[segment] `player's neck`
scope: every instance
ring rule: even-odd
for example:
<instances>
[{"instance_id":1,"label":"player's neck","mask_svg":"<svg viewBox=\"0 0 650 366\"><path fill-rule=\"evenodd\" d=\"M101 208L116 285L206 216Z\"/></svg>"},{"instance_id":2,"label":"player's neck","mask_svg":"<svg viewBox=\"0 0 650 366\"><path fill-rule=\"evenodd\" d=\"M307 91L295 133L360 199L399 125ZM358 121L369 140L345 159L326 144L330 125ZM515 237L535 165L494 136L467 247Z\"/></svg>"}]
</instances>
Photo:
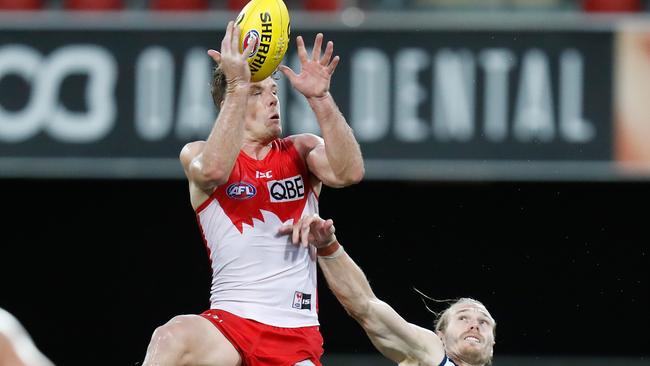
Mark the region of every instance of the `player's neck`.
<instances>
[{"instance_id":1,"label":"player's neck","mask_svg":"<svg viewBox=\"0 0 650 366\"><path fill-rule=\"evenodd\" d=\"M264 143L256 141L254 142L244 142L242 146L242 150L249 156L257 160L263 160L269 152L272 146L272 142Z\"/></svg>"}]
</instances>

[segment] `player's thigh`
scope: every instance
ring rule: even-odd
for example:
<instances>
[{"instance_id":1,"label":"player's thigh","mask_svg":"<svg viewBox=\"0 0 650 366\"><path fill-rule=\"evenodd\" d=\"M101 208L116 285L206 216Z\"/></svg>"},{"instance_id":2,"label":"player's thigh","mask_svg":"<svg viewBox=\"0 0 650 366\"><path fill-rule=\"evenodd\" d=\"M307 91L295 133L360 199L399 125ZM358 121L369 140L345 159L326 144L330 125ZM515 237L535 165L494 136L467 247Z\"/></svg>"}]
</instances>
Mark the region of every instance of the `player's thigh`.
<instances>
[{"instance_id":1,"label":"player's thigh","mask_svg":"<svg viewBox=\"0 0 650 366\"><path fill-rule=\"evenodd\" d=\"M182 326L186 339L189 344L189 352L184 355L183 364L202 366L241 366L241 358L238 352L226 337L210 321L199 315L183 315L176 317L170 321Z\"/></svg>"}]
</instances>

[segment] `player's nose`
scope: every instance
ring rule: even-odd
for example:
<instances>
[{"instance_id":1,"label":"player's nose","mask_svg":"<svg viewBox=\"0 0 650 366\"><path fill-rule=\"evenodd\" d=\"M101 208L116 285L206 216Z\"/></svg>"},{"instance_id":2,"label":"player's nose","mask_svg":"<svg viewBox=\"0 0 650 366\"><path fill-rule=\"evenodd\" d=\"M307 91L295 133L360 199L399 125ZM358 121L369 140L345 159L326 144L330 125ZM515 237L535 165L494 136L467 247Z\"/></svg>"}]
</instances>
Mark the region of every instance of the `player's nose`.
<instances>
[{"instance_id":1,"label":"player's nose","mask_svg":"<svg viewBox=\"0 0 650 366\"><path fill-rule=\"evenodd\" d=\"M276 95L272 93L269 93L269 96L268 105L273 106L277 105L278 103L278 99Z\"/></svg>"}]
</instances>

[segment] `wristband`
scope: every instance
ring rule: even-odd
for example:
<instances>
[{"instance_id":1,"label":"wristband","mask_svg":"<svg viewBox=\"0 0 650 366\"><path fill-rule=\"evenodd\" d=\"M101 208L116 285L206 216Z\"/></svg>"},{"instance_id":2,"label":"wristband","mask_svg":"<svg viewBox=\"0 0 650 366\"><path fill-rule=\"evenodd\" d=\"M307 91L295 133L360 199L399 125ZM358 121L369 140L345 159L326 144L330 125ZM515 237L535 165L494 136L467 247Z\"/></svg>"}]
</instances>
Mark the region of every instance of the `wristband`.
<instances>
[{"instance_id":1,"label":"wristband","mask_svg":"<svg viewBox=\"0 0 650 366\"><path fill-rule=\"evenodd\" d=\"M341 255L344 251L343 246L341 246L339 242L335 239L332 243L324 247L317 249L317 255L322 258L328 259L332 259L337 257Z\"/></svg>"}]
</instances>

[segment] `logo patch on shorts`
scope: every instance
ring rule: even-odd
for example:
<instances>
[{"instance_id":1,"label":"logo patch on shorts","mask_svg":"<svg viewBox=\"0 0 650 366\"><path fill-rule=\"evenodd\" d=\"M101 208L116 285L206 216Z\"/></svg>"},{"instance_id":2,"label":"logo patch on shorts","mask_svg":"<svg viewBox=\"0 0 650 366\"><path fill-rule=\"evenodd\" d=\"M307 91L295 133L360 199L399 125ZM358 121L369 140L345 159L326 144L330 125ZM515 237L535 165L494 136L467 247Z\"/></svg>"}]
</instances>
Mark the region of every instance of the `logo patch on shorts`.
<instances>
[{"instance_id":1,"label":"logo patch on shorts","mask_svg":"<svg viewBox=\"0 0 650 366\"><path fill-rule=\"evenodd\" d=\"M299 309L304 309L311 310L311 294L301 293L303 292L296 291L294 295L294 299L293 301L292 308Z\"/></svg>"}]
</instances>

